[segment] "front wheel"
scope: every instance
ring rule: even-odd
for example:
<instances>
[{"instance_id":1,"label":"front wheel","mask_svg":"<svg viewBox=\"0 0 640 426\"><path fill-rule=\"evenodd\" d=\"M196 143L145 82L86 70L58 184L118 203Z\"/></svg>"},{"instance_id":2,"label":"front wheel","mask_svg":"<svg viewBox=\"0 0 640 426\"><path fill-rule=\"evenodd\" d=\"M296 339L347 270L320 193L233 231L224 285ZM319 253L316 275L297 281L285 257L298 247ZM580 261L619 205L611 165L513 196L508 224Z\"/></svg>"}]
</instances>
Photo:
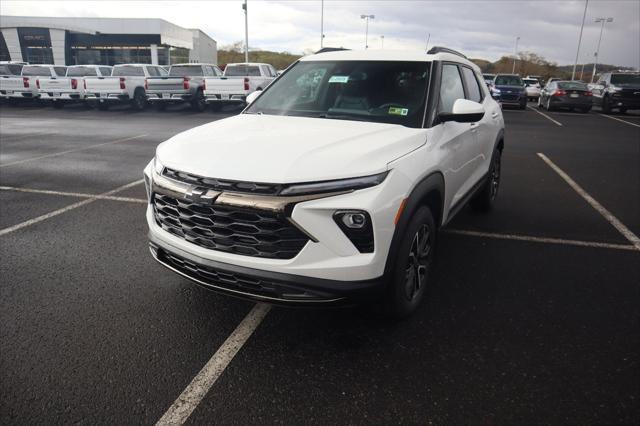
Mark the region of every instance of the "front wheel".
<instances>
[{"instance_id":1,"label":"front wheel","mask_svg":"<svg viewBox=\"0 0 640 426\"><path fill-rule=\"evenodd\" d=\"M602 112L606 114L610 114L612 111L612 109L608 97L603 97L602 102L602 107L601 105L602 111Z\"/></svg>"},{"instance_id":2,"label":"front wheel","mask_svg":"<svg viewBox=\"0 0 640 426\"><path fill-rule=\"evenodd\" d=\"M493 153L488 175L486 181L483 186L471 201L471 205L475 210L482 211L489 211L493 206L497 197L501 178L501 152L497 147Z\"/></svg>"},{"instance_id":3,"label":"front wheel","mask_svg":"<svg viewBox=\"0 0 640 426\"><path fill-rule=\"evenodd\" d=\"M542 99L541 97L538 98L537 106L540 110L541 109L543 108Z\"/></svg>"},{"instance_id":4,"label":"front wheel","mask_svg":"<svg viewBox=\"0 0 640 426\"><path fill-rule=\"evenodd\" d=\"M390 316L397 319L406 318L415 311L428 292L436 245L437 230L433 216L428 207L422 205L411 218L401 242L396 256L394 269L385 295L384 304L385 312Z\"/></svg>"}]
</instances>

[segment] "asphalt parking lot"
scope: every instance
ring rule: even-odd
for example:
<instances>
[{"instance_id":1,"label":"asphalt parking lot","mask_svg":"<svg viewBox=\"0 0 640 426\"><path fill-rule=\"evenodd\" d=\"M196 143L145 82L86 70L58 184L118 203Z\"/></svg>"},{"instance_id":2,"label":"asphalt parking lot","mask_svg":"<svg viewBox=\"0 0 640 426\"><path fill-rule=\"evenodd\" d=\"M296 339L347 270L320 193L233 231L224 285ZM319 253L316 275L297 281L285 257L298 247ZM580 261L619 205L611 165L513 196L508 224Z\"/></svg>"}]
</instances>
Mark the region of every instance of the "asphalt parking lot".
<instances>
[{"instance_id":1,"label":"asphalt parking lot","mask_svg":"<svg viewBox=\"0 0 640 426\"><path fill-rule=\"evenodd\" d=\"M154 263L147 249L143 171L158 143L181 131L235 113L193 112L182 108L134 113L124 108L102 112L74 106L60 110L33 105L1 106L0 111L0 421L4 424L133 424L157 422L250 314L259 313L254 329L190 415L189 424L317 423L486 424L568 423L573 424L638 424L640 420L640 235L640 114L603 116L597 109L588 114L526 110L505 110L507 132L500 196L495 210L487 216L465 210L441 233L435 280L428 300L414 317L401 323L390 323L364 309L308 310L264 307L205 291Z\"/></svg>"}]
</instances>

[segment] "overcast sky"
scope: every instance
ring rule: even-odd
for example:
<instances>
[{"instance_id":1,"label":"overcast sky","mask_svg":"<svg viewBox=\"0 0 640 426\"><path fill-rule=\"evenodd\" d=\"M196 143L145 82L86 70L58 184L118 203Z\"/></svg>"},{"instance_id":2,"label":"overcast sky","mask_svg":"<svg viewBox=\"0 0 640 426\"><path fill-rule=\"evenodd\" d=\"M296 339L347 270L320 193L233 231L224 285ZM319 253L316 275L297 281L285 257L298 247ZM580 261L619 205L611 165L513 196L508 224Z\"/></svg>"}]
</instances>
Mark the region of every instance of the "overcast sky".
<instances>
[{"instance_id":1,"label":"overcast sky","mask_svg":"<svg viewBox=\"0 0 640 426\"><path fill-rule=\"evenodd\" d=\"M510 0L476 1L350 1L324 0L324 20L325 46L341 46L355 49L365 47L365 22L359 18L362 13L376 15L369 25L369 47L380 48L384 37L384 49L425 48L428 33L432 33L429 46L441 45L461 50L467 56L495 60L514 51L516 37L521 36L518 50L534 52L560 64L573 64L585 1L542 0L538 1ZM244 18L240 1L27 1L0 0L0 12L4 15L83 17L137 17L162 18L181 26L202 29L222 46L244 39ZM300 53L307 49L318 49L320 44L320 19L321 1L271 1L249 0L249 45L253 48ZM614 17L614 23L606 23L599 62L632 67L640 67L640 0L589 0L579 62L592 62L601 26L593 22L595 17Z\"/></svg>"}]
</instances>

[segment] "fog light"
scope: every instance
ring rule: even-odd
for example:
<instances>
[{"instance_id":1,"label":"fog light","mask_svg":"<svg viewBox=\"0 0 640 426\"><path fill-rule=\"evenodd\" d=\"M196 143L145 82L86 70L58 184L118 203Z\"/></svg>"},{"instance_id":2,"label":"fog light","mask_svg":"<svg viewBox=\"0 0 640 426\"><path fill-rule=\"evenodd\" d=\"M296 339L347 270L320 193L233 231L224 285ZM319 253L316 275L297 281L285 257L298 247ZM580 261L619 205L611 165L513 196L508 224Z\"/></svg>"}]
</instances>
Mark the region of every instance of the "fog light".
<instances>
[{"instance_id":1,"label":"fog light","mask_svg":"<svg viewBox=\"0 0 640 426\"><path fill-rule=\"evenodd\" d=\"M342 217L342 223L349 228L356 229L360 229L365 226L367 221L366 217L363 213L357 212L346 212Z\"/></svg>"}]
</instances>

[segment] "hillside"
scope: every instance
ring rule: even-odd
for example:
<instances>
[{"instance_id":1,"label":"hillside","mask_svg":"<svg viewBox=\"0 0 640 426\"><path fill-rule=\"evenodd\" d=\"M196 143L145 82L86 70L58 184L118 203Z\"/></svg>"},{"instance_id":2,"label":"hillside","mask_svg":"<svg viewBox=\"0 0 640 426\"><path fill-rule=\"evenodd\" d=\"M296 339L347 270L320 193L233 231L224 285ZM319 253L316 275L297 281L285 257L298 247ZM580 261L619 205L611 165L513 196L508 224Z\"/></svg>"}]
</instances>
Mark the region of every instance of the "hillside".
<instances>
[{"instance_id":1,"label":"hillside","mask_svg":"<svg viewBox=\"0 0 640 426\"><path fill-rule=\"evenodd\" d=\"M272 64L278 71L286 68L292 63L302 56L300 55L294 55L287 52L277 52L258 50L249 50L249 62L258 62ZM218 64L222 66L228 63L245 62L244 52L235 50L218 50Z\"/></svg>"}]
</instances>

